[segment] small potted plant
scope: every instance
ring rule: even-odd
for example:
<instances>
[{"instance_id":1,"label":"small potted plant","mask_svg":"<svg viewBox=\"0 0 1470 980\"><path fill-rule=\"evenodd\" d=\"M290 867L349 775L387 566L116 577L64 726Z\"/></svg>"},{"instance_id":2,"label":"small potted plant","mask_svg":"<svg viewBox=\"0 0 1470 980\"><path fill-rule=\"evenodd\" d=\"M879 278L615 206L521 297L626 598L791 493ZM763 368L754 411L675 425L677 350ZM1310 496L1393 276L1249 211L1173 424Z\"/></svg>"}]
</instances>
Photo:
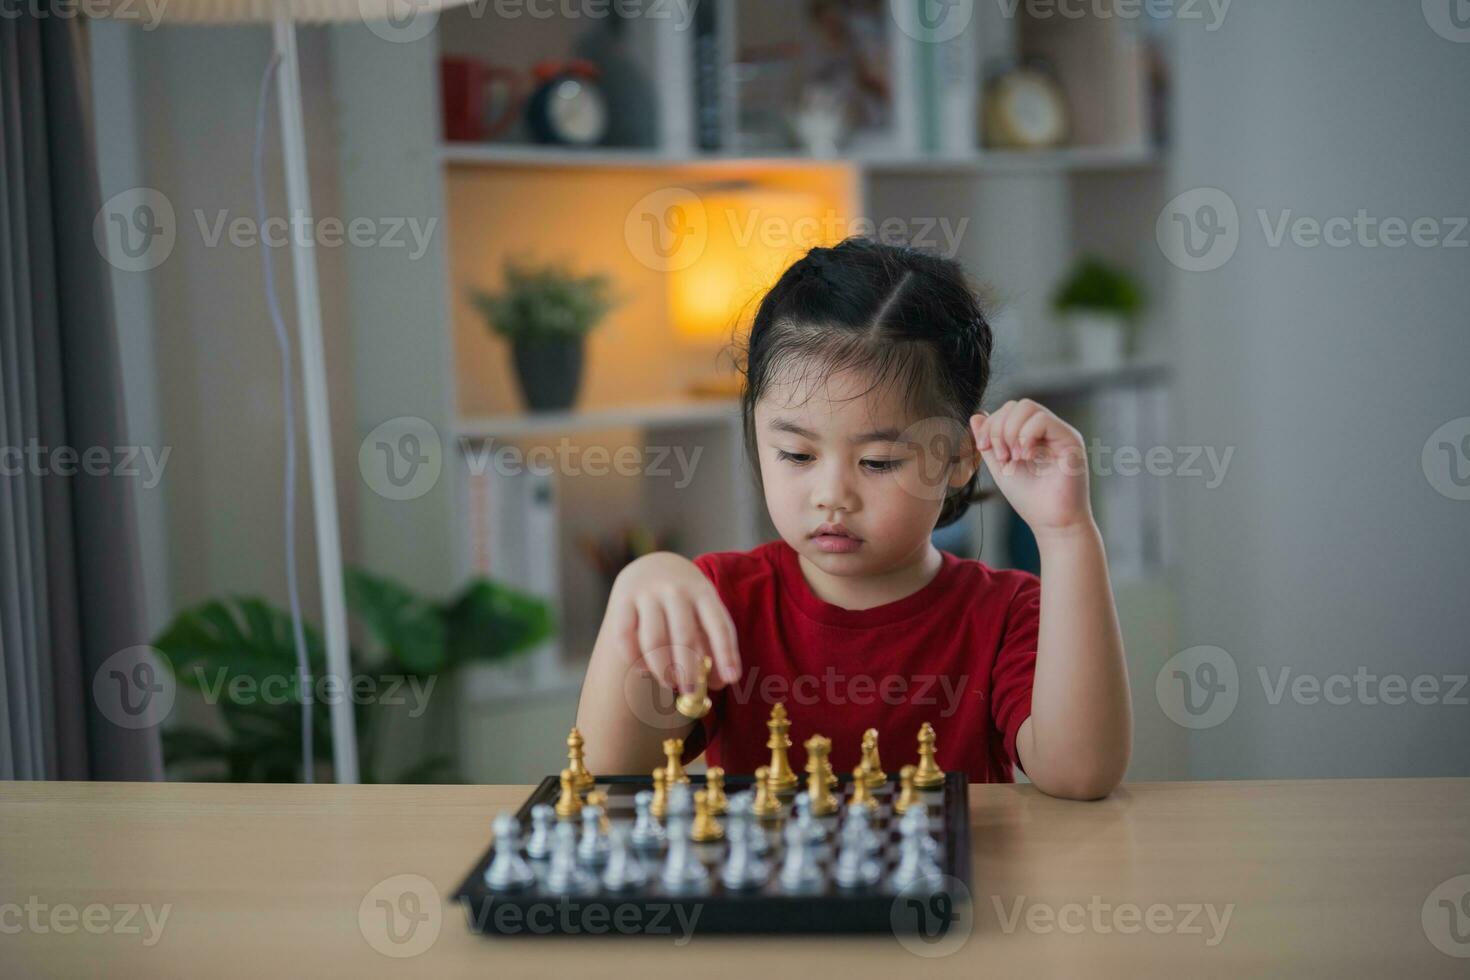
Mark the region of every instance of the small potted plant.
<instances>
[{"instance_id":1,"label":"small potted plant","mask_svg":"<svg viewBox=\"0 0 1470 980\"><path fill-rule=\"evenodd\" d=\"M577 276L561 265L528 266L509 259L504 266L504 285L499 294L473 290L470 297L485 318L490 329L510 341L517 376L525 401L532 411L554 411L572 407L579 389L583 370L585 338L619 302L612 296L608 277L600 274Z\"/></svg>"},{"instance_id":2,"label":"small potted plant","mask_svg":"<svg viewBox=\"0 0 1470 980\"><path fill-rule=\"evenodd\" d=\"M1128 346L1129 334L1145 304L1143 289L1129 274L1098 259L1089 257L1082 260L1059 288L1054 298L1054 307L1068 324L1073 335L1078 362L1087 367L1098 368L1116 367L1124 361Z\"/></svg>"}]
</instances>

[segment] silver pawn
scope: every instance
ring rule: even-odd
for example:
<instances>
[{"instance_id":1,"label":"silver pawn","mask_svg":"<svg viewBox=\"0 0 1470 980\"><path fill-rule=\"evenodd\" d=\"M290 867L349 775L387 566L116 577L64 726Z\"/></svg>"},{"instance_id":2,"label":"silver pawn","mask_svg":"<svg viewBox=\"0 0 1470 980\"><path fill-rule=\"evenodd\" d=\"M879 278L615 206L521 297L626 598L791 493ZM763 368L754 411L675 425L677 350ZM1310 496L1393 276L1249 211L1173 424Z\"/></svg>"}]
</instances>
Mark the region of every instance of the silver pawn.
<instances>
[{"instance_id":1,"label":"silver pawn","mask_svg":"<svg viewBox=\"0 0 1470 980\"><path fill-rule=\"evenodd\" d=\"M732 797L726 831L729 842L729 853L721 873L721 880L727 888L738 890L758 886L764 883L769 875L769 869L765 861L756 854L754 848L754 835L758 834L764 838L749 810L749 800L742 806L737 803L739 797Z\"/></svg>"},{"instance_id":2,"label":"silver pawn","mask_svg":"<svg viewBox=\"0 0 1470 980\"><path fill-rule=\"evenodd\" d=\"M533 806L530 812L532 823L532 833L526 844L526 855L535 860L542 860L550 855L552 847L552 828L554 820L554 809L551 805L543 803Z\"/></svg>"},{"instance_id":3,"label":"silver pawn","mask_svg":"<svg viewBox=\"0 0 1470 980\"><path fill-rule=\"evenodd\" d=\"M795 796L793 803L795 821L797 825L801 826L808 840L814 843L820 843L826 840L826 830L822 823L815 818L812 813L810 796L808 792L802 791Z\"/></svg>"},{"instance_id":4,"label":"silver pawn","mask_svg":"<svg viewBox=\"0 0 1470 980\"><path fill-rule=\"evenodd\" d=\"M583 805L581 812L582 831L577 850L578 860L591 867L599 867L607 861L609 850L609 842L601 830L600 823L603 811L599 805Z\"/></svg>"},{"instance_id":5,"label":"silver pawn","mask_svg":"<svg viewBox=\"0 0 1470 980\"><path fill-rule=\"evenodd\" d=\"M901 837L899 862L889 877L888 883L893 890L902 891L926 879L932 880L937 886L942 878L942 873L933 857L936 846L928 835L926 827L927 819L920 810L910 810L900 822Z\"/></svg>"},{"instance_id":6,"label":"silver pawn","mask_svg":"<svg viewBox=\"0 0 1470 980\"><path fill-rule=\"evenodd\" d=\"M754 793L750 791L743 791L729 797L731 814L738 812L747 816L746 825L748 829L748 842L752 854L766 855L771 847L771 842L759 820L753 813Z\"/></svg>"},{"instance_id":7,"label":"silver pawn","mask_svg":"<svg viewBox=\"0 0 1470 980\"><path fill-rule=\"evenodd\" d=\"M691 795L688 785L678 784L670 788L667 823L668 849L660 876L662 886L671 891L683 891L697 888L704 884L708 877L708 871L695 854L689 838L692 806Z\"/></svg>"},{"instance_id":8,"label":"silver pawn","mask_svg":"<svg viewBox=\"0 0 1470 980\"><path fill-rule=\"evenodd\" d=\"M648 790L642 790L635 794L635 807L636 817L631 836L632 845L641 850L655 850L662 847L666 837L664 829L652 815L651 808L653 793Z\"/></svg>"},{"instance_id":9,"label":"silver pawn","mask_svg":"<svg viewBox=\"0 0 1470 980\"><path fill-rule=\"evenodd\" d=\"M786 823L784 831L786 849L779 878L782 888L789 892L803 892L815 890L820 887L822 879L820 869L817 863L808 830L802 827L800 823L795 821Z\"/></svg>"},{"instance_id":10,"label":"silver pawn","mask_svg":"<svg viewBox=\"0 0 1470 980\"><path fill-rule=\"evenodd\" d=\"M576 829L570 821L561 821L556 824L549 868L543 882L546 889L556 894L569 894L591 891L595 885L597 879L578 863L576 853L577 846Z\"/></svg>"},{"instance_id":11,"label":"silver pawn","mask_svg":"<svg viewBox=\"0 0 1470 980\"><path fill-rule=\"evenodd\" d=\"M495 891L513 891L525 888L534 883L536 875L530 865L520 854L520 832L519 823L514 816L508 813L502 813L493 820L494 839L494 856L484 875L486 886Z\"/></svg>"},{"instance_id":12,"label":"silver pawn","mask_svg":"<svg viewBox=\"0 0 1470 980\"><path fill-rule=\"evenodd\" d=\"M611 891L620 891L624 889L640 886L645 883L647 876L646 870L638 857L634 854L630 845L630 830L625 824L618 824L613 827L610 833L610 849L606 867L602 875L602 882L605 888Z\"/></svg>"},{"instance_id":13,"label":"silver pawn","mask_svg":"<svg viewBox=\"0 0 1470 980\"><path fill-rule=\"evenodd\" d=\"M882 866L872 855L870 848L871 829L869 825L868 809L864 805L848 806L845 822L841 831L842 845L833 872L834 878L840 886L848 888L871 886L877 883L882 874Z\"/></svg>"}]
</instances>

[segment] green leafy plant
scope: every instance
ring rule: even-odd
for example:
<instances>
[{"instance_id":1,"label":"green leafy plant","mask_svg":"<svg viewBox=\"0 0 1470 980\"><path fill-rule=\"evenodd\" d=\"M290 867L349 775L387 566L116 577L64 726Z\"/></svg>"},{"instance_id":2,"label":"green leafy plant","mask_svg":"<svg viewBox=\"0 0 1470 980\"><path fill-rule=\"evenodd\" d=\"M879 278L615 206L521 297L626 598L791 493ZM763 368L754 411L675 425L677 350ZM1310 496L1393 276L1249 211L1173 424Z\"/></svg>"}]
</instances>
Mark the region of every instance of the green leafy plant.
<instances>
[{"instance_id":1,"label":"green leafy plant","mask_svg":"<svg viewBox=\"0 0 1470 980\"><path fill-rule=\"evenodd\" d=\"M472 289L470 298L495 332L511 340L553 337L579 337L591 332L620 301L612 295L609 277L601 274L577 276L562 265L531 266L518 263L512 259L504 265L504 287L498 294Z\"/></svg>"},{"instance_id":2,"label":"green leafy plant","mask_svg":"<svg viewBox=\"0 0 1470 980\"><path fill-rule=\"evenodd\" d=\"M289 614L254 596L210 600L181 612L153 643L181 688L196 690L218 709L225 734L194 726L175 726L162 733L167 763L238 782L283 782L301 779L301 692ZM435 604L389 579L350 568L345 581L349 607L371 642L370 654L354 646L349 652L353 683L374 690L386 674L407 681L429 681L473 663L508 660L548 639L555 632L551 608L545 602L485 579L474 579L450 601ZM375 740L383 704L370 698L354 705L362 781L380 783ZM313 760L323 767L332 761L332 740L329 705L323 698L312 697ZM392 782L452 781L455 777L453 759L443 753L421 760L395 776ZM321 679L325 672L324 644L315 627L302 624L312 678Z\"/></svg>"},{"instance_id":3,"label":"green leafy plant","mask_svg":"<svg viewBox=\"0 0 1470 980\"><path fill-rule=\"evenodd\" d=\"M1054 307L1059 312L1096 312L1114 314L1132 321L1146 305L1145 293L1137 280L1125 272L1099 259L1090 257L1082 260L1059 288L1054 297Z\"/></svg>"}]
</instances>

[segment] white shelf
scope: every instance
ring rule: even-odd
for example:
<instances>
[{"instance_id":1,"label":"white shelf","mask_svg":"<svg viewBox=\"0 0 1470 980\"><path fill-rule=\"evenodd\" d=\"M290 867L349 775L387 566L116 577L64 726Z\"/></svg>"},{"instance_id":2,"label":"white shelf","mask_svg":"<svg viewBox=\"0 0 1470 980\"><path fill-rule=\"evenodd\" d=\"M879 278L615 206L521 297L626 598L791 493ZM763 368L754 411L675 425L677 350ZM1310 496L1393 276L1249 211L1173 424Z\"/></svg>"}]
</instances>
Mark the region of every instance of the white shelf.
<instances>
[{"instance_id":1,"label":"white shelf","mask_svg":"<svg viewBox=\"0 0 1470 980\"><path fill-rule=\"evenodd\" d=\"M705 399L613 407L589 411L579 410L461 418L457 425L457 435L470 439L511 439L540 434L582 432L626 428L647 428L662 429L696 427L733 422L739 419L739 402L733 399Z\"/></svg>"},{"instance_id":2,"label":"white shelf","mask_svg":"<svg viewBox=\"0 0 1470 980\"><path fill-rule=\"evenodd\" d=\"M1157 383L1167 380L1170 372L1168 365L1164 361L1133 361L1112 368L1092 368L1066 363L1032 366L1013 374L997 376L995 384L999 391L1023 396L1067 394Z\"/></svg>"},{"instance_id":3,"label":"white shelf","mask_svg":"<svg viewBox=\"0 0 1470 980\"><path fill-rule=\"evenodd\" d=\"M842 156L838 157L780 156L675 155L650 149L574 148L513 144L441 143L439 150L440 161L446 165L557 168L615 169L722 168L745 170L846 166L861 168L876 174L963 175L1152 170L1163 165L1160 152L1148 147L1084 147L1045 151L986 151L963 157L930 157Z\"/></svg>"}]
</instances>

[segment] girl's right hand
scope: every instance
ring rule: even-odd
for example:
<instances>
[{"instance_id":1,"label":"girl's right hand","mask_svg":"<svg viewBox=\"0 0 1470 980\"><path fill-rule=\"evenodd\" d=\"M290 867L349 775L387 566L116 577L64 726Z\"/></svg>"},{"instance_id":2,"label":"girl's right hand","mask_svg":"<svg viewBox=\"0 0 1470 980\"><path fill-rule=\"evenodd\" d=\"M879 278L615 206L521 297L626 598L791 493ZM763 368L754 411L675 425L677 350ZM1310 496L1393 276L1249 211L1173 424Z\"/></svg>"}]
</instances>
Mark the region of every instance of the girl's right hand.
<instances>
[{"instance_id":1,"label":"girl's right hand","mask_svg":"<svg viewBox=\"0 0 1470 980\"><path fill-rule=\"evenodd\" d=\"M643 556L625 567L614 582L606 615L609 639L629 666L641 662L665 688L689 690L696 684L703 657L710 657L714 667L709 676L709 688L718 689L739 678L740 662L734 623L713 584L691 561L674 553L660 552Z\"/></svg>"}]
</instances>

